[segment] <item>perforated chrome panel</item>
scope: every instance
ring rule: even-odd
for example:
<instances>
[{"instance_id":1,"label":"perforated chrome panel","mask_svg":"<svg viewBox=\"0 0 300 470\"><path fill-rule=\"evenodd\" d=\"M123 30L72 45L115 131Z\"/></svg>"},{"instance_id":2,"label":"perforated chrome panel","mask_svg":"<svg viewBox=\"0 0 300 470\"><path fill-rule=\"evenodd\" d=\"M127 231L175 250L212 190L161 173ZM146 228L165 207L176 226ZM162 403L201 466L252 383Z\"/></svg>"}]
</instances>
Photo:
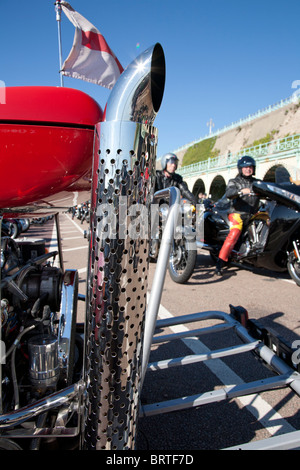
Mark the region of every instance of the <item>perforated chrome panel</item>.
<instances>
[{"instance_id":1,"label":"perforated chrome panel","mask_svg":"<svg viewBox=\"0 0 300 470\"><path fill-rule=\"evenodd\" d=\"M149 238L150 234L150 206L153 190L157 133L155 128L143 124L125 123L126 132L118 130L121 137L116 138L115 123L101 123L101 147L99 153L99 161L95 163L95 178L92 191L91 229L87 301L87 329L85 373L88 384L88 396L86 410L85 449L134 449L135 430L139 403L139 386L141 377L142 346L147 287ZM121 143L123 134L126 134L126 141Z\"/></svg>"}]
</instances>

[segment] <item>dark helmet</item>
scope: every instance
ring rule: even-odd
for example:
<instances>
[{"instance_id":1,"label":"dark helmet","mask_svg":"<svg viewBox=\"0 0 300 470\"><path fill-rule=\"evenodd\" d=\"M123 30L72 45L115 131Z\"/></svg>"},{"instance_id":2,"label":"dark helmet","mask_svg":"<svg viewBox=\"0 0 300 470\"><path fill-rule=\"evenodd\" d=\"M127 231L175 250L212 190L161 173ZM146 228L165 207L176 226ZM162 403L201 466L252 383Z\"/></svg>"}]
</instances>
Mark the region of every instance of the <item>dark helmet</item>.
<instances>
[{"instance_id":1,"label":"dark helmet","mask_svg":"<svg viewBox=\"0 0 300 470\"><path fill-rule=\"evenodd\" d=\"M176 168L177 170L178 162L178 157L173 153L166 153L161 159L161 164L162 170L165 170L168 162L173 162L176 164Z\"/></svg>"},{"instance_id":2,"label":"dark helmet","mask_svg":"<svg viewBox=\"0 0 300 470\"><path fill-rule=\"evenodd\" d=\"M254 168L253 175L255 175L256 165L256 163L253 157L246 155L240 158L237 163L237 167L240 175L242 172L242 168L251 166Z\"/></svg>"}]
</instances>

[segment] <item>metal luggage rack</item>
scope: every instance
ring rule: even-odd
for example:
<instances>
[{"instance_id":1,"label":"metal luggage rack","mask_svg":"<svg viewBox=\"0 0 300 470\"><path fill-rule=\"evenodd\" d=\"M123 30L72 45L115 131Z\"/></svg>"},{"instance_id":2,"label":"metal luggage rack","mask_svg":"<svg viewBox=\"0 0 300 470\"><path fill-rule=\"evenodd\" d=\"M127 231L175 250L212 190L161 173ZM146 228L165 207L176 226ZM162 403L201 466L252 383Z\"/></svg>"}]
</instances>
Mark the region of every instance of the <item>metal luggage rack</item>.
<instances>
[{"instance_id":1,"label":"metal luggage rack","mask_svg":"<svg viewBox=\"0 0 300 470\"><path fill-rule=\"evenodd\" d=\"M169 215L164 231L147 310L144 343L143 370L143 381L147 371L154 371L203 362L213 359L226 357L251 351L266 366L276 375L242 384L226 386L221 388L196 395L187 396L155 403L141 405L140 418L186 409L256 393L273 390L277 388L290 387L299 397L300 393L300 381L299 366L293 362L293 350L282 337L260 325L258 321L248 319L248 312L241 306L235 307L230 304L230 313L219 311L209 311L163 319L157 319L168 259L172 242L172 234L177 221L179 198L178 190L170 187L167 191L170 198L170 208ZM151 345L188 337L206 335L231 329L241 340L240 344L202 354L196 354L149 363ZM300 430L285 434L233 447L229 449L251 449L255 450L278 449L291 449L300 448ZM158 332L165 328L206 320L217 320L218 324L210 326L168 334L158 336ZM167 196L161 190L155 197Z\"/></svg>"}]
</instances>

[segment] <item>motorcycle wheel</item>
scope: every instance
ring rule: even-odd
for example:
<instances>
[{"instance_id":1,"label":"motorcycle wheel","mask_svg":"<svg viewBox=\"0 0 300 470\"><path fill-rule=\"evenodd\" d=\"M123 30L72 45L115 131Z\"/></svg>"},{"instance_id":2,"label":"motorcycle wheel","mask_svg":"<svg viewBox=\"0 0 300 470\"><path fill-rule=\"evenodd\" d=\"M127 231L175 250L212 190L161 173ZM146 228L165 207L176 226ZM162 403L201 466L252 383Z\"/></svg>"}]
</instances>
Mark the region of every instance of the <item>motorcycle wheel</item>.
<instances>
[{"instance_id":1,"label":"motorcycle wheel","mask_svg":"<svg viewBox=\"0 0 300 470\"><path fill-rule=\"evenodd\" d=\"M197 249L189 249L188 245L190 242L183 238L179 240L174 240L174 246L170 256L169 261L168 268L171 279L175 282L180 284L184 284L189 280L192 275L195 268L197 255Z\"/></svg>"},{"instance_id":2,"label":"motorcycle wheel","mask_svg":"<svg viewBox=\"0 0 300 470\"><path fill-rule=\"evenodd\" d=\"M299 287L300 285L300 264L297 259L294 253L292 252L291 252L288 257L287 265L288 271L291 277L295 282Z\"/></svg>"}]
</instances>

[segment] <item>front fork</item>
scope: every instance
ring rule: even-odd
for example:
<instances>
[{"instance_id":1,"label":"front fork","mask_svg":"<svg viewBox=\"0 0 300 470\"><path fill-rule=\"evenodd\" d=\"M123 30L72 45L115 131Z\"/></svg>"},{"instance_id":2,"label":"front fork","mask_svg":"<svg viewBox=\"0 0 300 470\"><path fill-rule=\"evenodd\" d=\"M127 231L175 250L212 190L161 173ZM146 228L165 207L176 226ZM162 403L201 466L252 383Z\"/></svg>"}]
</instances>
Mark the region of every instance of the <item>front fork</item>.
<instances>
[{"instance_id":1,"label":"front fork","mask_svg":"<svg viewBox=\"0 0 300 470\"><path fill-rule=\"evenodd\" d=\"M293 248L292 252L293 252L295 257L297 261L298 264L300 261L300 255L299 251L300 247L300 243L298 239L294 241L293 242Z\"/></svg>"}]
</instances>

